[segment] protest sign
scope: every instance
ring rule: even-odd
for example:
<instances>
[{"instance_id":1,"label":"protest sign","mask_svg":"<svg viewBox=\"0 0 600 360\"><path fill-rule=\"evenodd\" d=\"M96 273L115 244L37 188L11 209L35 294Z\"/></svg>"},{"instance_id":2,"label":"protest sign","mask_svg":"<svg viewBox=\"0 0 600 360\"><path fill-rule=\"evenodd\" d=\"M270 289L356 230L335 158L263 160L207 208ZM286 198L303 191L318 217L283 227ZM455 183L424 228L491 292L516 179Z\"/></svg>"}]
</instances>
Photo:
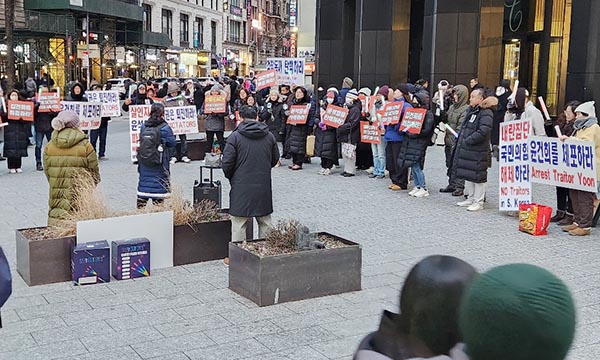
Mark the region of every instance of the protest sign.
<instances>
[{"instance_id":1,"label":"protest sign","mask_svg":"<svg viewBox=\"0 0 600 360\"><path fill-rule=\"evenodd\" d=\"M62 101L61 104L62 111L73 111L79 115L80 123L80 130L90 130L99 129L101 122L101 118L102 104L95 102L84 102Z\"/></svg>"},{"instance_id":2,"label":"protest sign","mask_svg":"<svg viewBox=\"0 0 600 360\"><path fill-rule=\"evenodd\" d=\"M349 111L349 109L329 104L327 107L321 118L322 122L331 127L336 128L344 124Z\"/></svg>"},{"instance_id":3,"label":"protest sign","mask_svg":"<svg viewBox=\"0 0 600 360\"><path fill-rule=\"evenodd\" d=\"M226 102L226 95L209 95L205 97L204 110L204 114L219 113L226 113L227 109Z\"/></svg>"},{"instance_id":4,"label":"protest sign","mask_svg":"<svg viewBox=\"0 0 600 360\"><path fill-rule=\"evenodd\" d=\"M379 128L377 122L371 124L367 121L360 121L360 134L362 143L379 144L381 143Z\"/></svg>"},{"instance_id":5,"label":"protest sign","mask_svg":"<svg viewBox=\"0 0 600 360\"><path fill-rule=\"evenodd\" d=\"M180 107L165 107L165 119L173 131L174 135L190 134L199 132L198 127L198 123L197 114L195 106L184 106Z\"/></svg>"},{"instance_id":6,"label":"protest sign","mask_svg":"<svg viewBox=\"0 0 600 360\"><path fill-rule=\"evenodd\" d=\"M266 69L269 70L275 69L277 73L277 85L291 85L293 84L303 86L305 83L304 75L305 58L267 58L266 65Z\"/></svg>"},{"instance_id":7,"label":"protest sign","mask_svg":"<svg viewBox=\"0 0 600 360\"><path fill-rule=\"evenodd\" d=\"M271 87L277 85L277 73L276 69L272 69L264 72L262 72L256 75L256 84L257 90L262 90L262 89Z\"/></svg>"},{"instance_id":8,"label":"protest sign","mask_svg":"<svg viewBox=\"0 0 600 360\"><path fill-rule=\"evenodd\" d=\"M389 102L384 106L383 111L381 118L381 122L385 125L392 125L396 124L400 122L400 118L404 104L404 102Z\"/></svg>"},{"instance_id":9,"label":"protest sign","mask_svg":"<svg viewBox=\"0 0 600 360\"><path fill-rule=\"evenodd\" d=\"M423 123L425 119L427 113L427 109L417 108L409 108L405 111L399 130L401 131L405 131L412 134L420 134Z\"/></svg>"},{"instance_id":10,"label":"protest sign","mask_svg":"<svg viewBox=\"0 0 600 360\"><path fill-rule=\"evenodd\" d=\"M596 172L596 163L595 144L592 142L569 139L563 142L556 138L533 136L528 141L528 148L530 160L530 164L531 182L597 193Z\"/></svg>"},{"instance_id":11,"label":"protest sign","mask_svg":"<svg viewBox=\"0 0 600 360\"><path fill-rule=\"evenodd\" d=\"M139 145L139 139L141 127L142 125L150 116L151 105L131 105L129 108L129 117L130 139L130 143L131 161L134 162L137 160L137 152Z\"/></svg>"},{"instance_id":12,"label":"protest sign","mask_svg":"<svg viewBox=\"0 0 600 360\"><path fill-rule=\"evenodd\" d=\"M43 113L48 112L61 112L61 103L60 94L55 92L39 92L37 98L37 102L40 104L37 111Z\"/></svg>"},{"instance_id":13,"label":"protest sign","mask_svg":"<svg viewBox=\"0 0 600 360\"><path fill-rule=\"evenodd\" d=\"M31 101L20 101L8 100L8 120L13 120L34 121L34 103Z\"/></svg>"},{"instance_id":14,"label":"protest sign","mask_svg":"<svg viewBox=\"0 0 600 360\"><path fill-rule=\"evenodd\" d=\"M528 141L531 135L531 121L525 119L515 121L500 123L500 130L499 155L499 211L517 211L520 204L531 204L532 190L530 178L530 164L529 166L530 155L528 149Z\"/></svg>"},{"instance_id":15,"label":"protest sign","mask_svg":"<svg viewBox=\"0 0 600 360\"><path fill-rule=\"evenodd\" d=\"M296 125L303 125L307 123L308 116L310 111L310 103L305 105L292 105L289 111L289 115L287 119L287 124Z\"/></svg>"},{"instance_id":16,"label":"protest sign","mask_svg":"<svg viewBox=\"0 0 600 360\"><path fill-rule=\"evenodd\" d=\"M88 101L102 103L102 111L101 116L104 117L121 116L121 109L119 100L120 100L118 91L87 91L85 94L88 100Z\"/></svg>"}]
</instances>

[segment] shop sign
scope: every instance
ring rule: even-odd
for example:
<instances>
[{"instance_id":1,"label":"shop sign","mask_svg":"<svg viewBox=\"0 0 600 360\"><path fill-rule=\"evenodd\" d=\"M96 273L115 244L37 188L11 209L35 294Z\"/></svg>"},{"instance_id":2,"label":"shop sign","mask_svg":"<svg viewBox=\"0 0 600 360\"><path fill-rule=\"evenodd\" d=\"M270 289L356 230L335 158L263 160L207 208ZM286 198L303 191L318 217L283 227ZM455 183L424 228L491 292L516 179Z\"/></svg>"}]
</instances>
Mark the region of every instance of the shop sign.
<instances>
[{"instance_id":1,"label":"shop sign","mask_svg":"<svg viewBox=\"0 0 600 360\"><path fill-rule=\"evenodd\" d=\"M304 85L305 81L304 76L305 76L304 72L305 58L267 58L266 67L267 70L276 69L277 73L278 84L285 84L289 85L293 84L300 85Z\"/></svg>"},{"instance_id":2,"label":"shop sign","mask_svg":"<svg viewBox=\"0 0 600 360\"><path fill-rule=\"evenodd\" d=\"M230 13L233 15L240 17L242 17L243 12L241 7L239 7L234 5L230 5Z\"/></svg>"},{"instance_id":3,"label":"shop sign","mask_svg":"<svg viewBox=\"0 0 600 360\"><path fill-rule=\"evenodd\" d=\"M166 60L172 62L179 62L179 56L178 54L168 53L166 55Z\"/></svg>"},{"instance_id":4,"label":"shop sign","mask_svg":"<svg viewBox=\"0 0 600 360\"><path fill-rule=\"evenodd\" d=\"M196 65L197 63L197 55L194 53L181 53L180 56L180 61L182 64L189 65Z\"/></svg>"},{"instance_id":5,"label":"shop sign","mask_svg":"<svg viewBox=\"0 0 600 360\"><path fill-rule=\"evenodd\" d=\"M298 26L297 25L297 0L290 0L289 7L289 24L290 28Z\"/></svg>"}]
</instances>

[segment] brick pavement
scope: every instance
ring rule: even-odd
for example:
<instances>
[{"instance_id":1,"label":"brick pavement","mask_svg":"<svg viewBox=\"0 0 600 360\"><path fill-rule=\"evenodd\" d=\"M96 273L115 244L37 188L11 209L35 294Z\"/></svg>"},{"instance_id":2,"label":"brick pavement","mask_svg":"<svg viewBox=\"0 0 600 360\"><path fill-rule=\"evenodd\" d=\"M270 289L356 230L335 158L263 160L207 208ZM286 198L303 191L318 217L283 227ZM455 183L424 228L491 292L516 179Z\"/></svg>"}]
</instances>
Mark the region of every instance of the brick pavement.
<instances>
[{"instance_id":1,"label":"brick pavement","mask_svg":"<svg viewBox=\"0 0 600 360\"><path fill-rule=\"evenodd\" d=\"M349 359L362 337L376 328L382 309L396 310L399 289L408 269L422 257L432 254L447 254L461 257L481 270L508 262L528 262L546 267L564 279L574 292L578 309L578 327L575 345L569 356L569 360L590 359L600 352L600 298L599 232L582 239L565 236L553 224L547 237L532 237L516 231L516 219L497 213L497 181L490 182L487 210L471 214L454 205L455 198L436 191L445 184L443 149L430 148L425 171L432 196L421 200L387 190L388 180L369 180L364 173L354 178L317 176L318 164L307 165L303 171L293 173L284 167L273 170L274 200L277 218L294 218L360 243L363 247L363 291L261 308L227 289L227 269L219 261L155 271L150 278L77 288L66 282L29 288L14 271L14 294L2 310L4 327L0 332L0 359L195 359ZM15 253L14 229L44 225L46 220L48 188L44 175L34 170L33 148L29 148L22 175L8 175L4 163L0 163L1 212L0 219L0 245L5 249L14 269ZM111 206L120 209L134 208L137 177L136 168L129 163L127 122L118 118L110 124L107 155L111 160L101 163L102 191ZM173 180L191 199L191 187L198 174L198 163L174 165ZM535 201L555 205L553 188L534 185ZM228 202L228 184L225 180L224 201ZM495 169L488 178L498 178Z\"/></svg>"}]
</instances>

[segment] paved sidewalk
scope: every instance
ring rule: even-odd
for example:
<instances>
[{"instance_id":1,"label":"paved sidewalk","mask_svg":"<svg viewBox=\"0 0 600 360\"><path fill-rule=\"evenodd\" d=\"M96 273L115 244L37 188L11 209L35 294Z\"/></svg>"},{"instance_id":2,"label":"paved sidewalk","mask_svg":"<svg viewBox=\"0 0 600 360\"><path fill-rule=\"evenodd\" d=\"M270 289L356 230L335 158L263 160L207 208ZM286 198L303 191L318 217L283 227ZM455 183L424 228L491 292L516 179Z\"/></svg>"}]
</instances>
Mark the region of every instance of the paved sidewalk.
<instances>
[{"instance_id":1,"label":"paved sidewalk","mask_svg":"<svg viewBox=\"0 0 600 360\"><path fill-rule=\"evenodd\" d=\"M4 328L0 330L0 359L154 359L169 360L192 359L303 359L350 359L362 337L376 328L382 309L397 310L400 288L409 268L426 255L447 254L461 257L481 270L509 262L528 262L548 268L565 280L575 294L578 311L578 333L569 360L595 359L600 349L600 228L586 238L574 238L564 234L553 224L547 237L534 237L517 232L517 220L497 212L497 165L491 172L487 209L473 214L455 206L456 198L436 191L445 185L443 147L429 149L425 172L431 193L429 198L418 199L387 190L389 180L368 179L364 172L354 178L343 178L336 174L326 177L318 176L318 159L297 173L282 167L273 170L274 204L277 218L294 218L363 244L363 291L261 308L227 289L227 269L220 261L176 267L152 273L150 278L77 288L68 283L28 287L14 270L14 295L1 310ZM14 229L46 225L48 186L43 173L35 171L34 149L30 147L22 175L8 175L5 162L0 163L0 242L14 268L15 255ZM128 122L122 118L110 123L107 151L108 161L101 162L102 190L110 205L117 209L135 208L137 170L129 161ZM198 178L198 162L173 166L173 180L190 199L193 182ZM534 185L534 201L555 206L553 188ZM224 204L228 203L229 183L219 174L224 184Z\"/></svg>"}]
</instances>

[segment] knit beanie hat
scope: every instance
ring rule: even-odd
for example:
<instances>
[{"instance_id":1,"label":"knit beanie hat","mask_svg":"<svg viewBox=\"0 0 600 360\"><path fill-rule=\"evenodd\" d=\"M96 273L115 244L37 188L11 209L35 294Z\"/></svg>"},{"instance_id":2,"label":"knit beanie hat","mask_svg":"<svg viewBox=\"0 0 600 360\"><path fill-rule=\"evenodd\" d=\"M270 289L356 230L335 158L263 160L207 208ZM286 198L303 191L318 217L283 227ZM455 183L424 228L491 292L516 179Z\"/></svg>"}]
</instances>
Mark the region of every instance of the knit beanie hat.
<instances>
[{"instance_id":1,"label":"knit beanie hat","mask_svg":"<svg viewBox=\"0 0 600 360\"><path fill-rule=\"evenodd\" d=\"M364 87L362 88L357 92L360 94L364 94L366 96L371 96L372 92L368 87Z\"/></svg>"},{"instance_id":2,"label":"knit beanie hat","mask_svg":"<svg viewBox=\"0 0 600 360\"><path fill-rule=\"evenodd\" d=\"M54 130L59 131L63 130L65 128L78 128L80 123L79 119L78 114L72 111L62 111L52 120L51 125Z\"/></svg>"},{"instance_id":3,"label":"knit beanie hat","mask_svg":"<svg viewBox=\"0 0 600 360\"><path fill-rule=\"evenodd\" d=\"M385 97L387 99L389 92L389 87L388 85L384 85L380 87L377 93L377 95L381 95Z\"/></svg>"},{"instance_id":4,"label":"knit beanie hat","mask_svg":"<svg viewBox=\"0 0 600 360\"><path fill-rule=\"evenodd\" d=\"M180 88L178 84L174 82L169 82L168 85L168 91L167 89L168 94L174 93L175 92L179 92L180 90Z\"/></svg>"},{"instance_id":5,"label":"knit beanie hat","mask_svg":"<svg viewBox=\"0 0 600 360\"><path fill-rule=\"evenodd\" d=\"M510 264L491 269L475 280L466 295L461 306L460 325L467 352L471 360L564 360L573 340L575 328L575 310L573 300L568 289L562 281L546 270L536 266L527 264Z\"/></svg>"},{"instance_id":6,"label":"knit beanie hat","mask_svg":"<svg viewBox=\"0 0 600 360\"><path fill-rule=\"evenodd\" d=\"M405 96L408 96L411 92L412 94L411 87L414 92L414 86L411 85L411 86L408 86L411 84L404 83L400 83L397 87L397 89L401 91Z\"/></svg>"},{"instance_id":7,"label":"knit beanie hat","mask_svg":"<svg viewBox=\"0 0 600 360\"><path fill-rule=\"evenodd\" d=\"M589 115L589 117L596 117L595 105L595 101L590 101L583 103L576 108L575 110L576 114L577 112L584 113Z\"/></svg>"},{"instance_id":8,"label":"knit beanie hat","mask_svg":"<svg viewBox=\"0 0 600 360\"><path fill-rule=\"evenodd\" d=\"M346 99L351 99L352 101L356 101L358 99L358 95L359 95L357 90L356 89L352 89L348 91L346 95Z\"/></svg>"},{"instance_id":9,"label":"knit beanie hat","mask_svg":"<svg viewBox=\"0 0 600 360\"><path fill-rule=\"evenodd\" d=\"M353 84L353 80L351 78L347 77L346 76L343 80L342 85L342 89L347 88L352 88Z\"/></svg>"},{"instance_id":10,"label":"knit beanie hat","mask_svg":"<svg viewBox=\"0 0 600 360\"><path fill-rule=\"evenodd\" d=\"M339 94L339 93L338 89L334 87L329 87L331 88L328 88L326 93L329 94L331 92L335 93L335 96L338 96Z\"/></svg>"}]
</instances>

